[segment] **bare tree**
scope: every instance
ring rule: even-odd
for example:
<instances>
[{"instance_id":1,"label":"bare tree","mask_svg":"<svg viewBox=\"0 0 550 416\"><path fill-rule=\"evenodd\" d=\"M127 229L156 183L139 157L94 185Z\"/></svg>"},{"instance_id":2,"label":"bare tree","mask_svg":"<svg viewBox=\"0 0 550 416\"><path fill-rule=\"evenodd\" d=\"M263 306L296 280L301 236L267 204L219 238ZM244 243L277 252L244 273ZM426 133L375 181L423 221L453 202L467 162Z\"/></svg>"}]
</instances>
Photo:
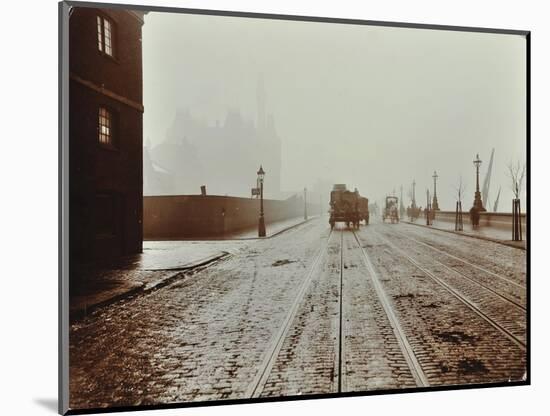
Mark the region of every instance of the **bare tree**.
<instances>
[{"instance_id":1,"label":"bare tree","mask_svg":"<svg viewBox=\"0 0 550 416\"><path fill-rule=\"evenodd\" d=\"M462 206L462 198L465 191L465 187L462 180L462 176L460 176L458 185L455 189L457 198L455 216L455 231L463 231L463 227Z\"/></svg>"},{"instance_id":2,"label":"bare tree","mask_svg":"<svg viewBox=\"0 0 550 416\"><path fill-rule=\"evenodd\" d=\"M464 185L462 180L462 176L460 176L458 186L454 187L456 194L457 200L458 202L462 202L462 197L463 197L466 190L466 186Z\"/></svg>"},{"instance_id":3,"label":"bare tree","mask_svg":"<svg viewBox=\"0 0 550 416\"><path fill-rule=\"evenodd\" d=\"M512 182L512 188L515 198L513 201L513 214L512 241L522 241L521 209L520 196L521 194L526 171L526 166L525 162L521 163L520 161L514 162L511 161L508 165L508 174Z\"/></svg>"},{"instance_id":4,"label":"bare tree","mask_svg":"<svg viewBox=\"0 0 550 416\"><path fill-rule=\"evenodd\" d=\"M523 165L520 161L515 162L511 161L508 165L508 176L510 177L512 190L516 199L519 199L522 191L525 177L526 169L526 165L524 161Z\"/></svg>"}]
</instances>

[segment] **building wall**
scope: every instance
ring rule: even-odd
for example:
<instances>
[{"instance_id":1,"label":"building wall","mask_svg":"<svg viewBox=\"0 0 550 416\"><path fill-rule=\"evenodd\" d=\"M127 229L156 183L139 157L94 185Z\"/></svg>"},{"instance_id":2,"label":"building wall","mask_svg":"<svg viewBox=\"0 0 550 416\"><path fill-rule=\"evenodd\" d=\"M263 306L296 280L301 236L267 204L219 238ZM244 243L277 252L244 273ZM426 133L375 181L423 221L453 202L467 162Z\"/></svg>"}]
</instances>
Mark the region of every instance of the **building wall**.
<instances>
[{"instance_id":1,"label":"building wall","mask_svg":"<svg viewBox=\"0 0 550 416\"><path fill-rule=\"evenodd\" d=\"M102 9L83 7L75 7L71 13L69 25L69 42L70 72L107 89L137 103L142 104L142 51L141 32L143 21L136 12L117 9ZM114 58L108 57L99 51L97 45L97 23L96 19L98 15L107 17L114 22Z\"/></svg>"},{"instance_id":2,"label":"building wall","mask_svg":"<svg viewBox=\"0 0 550 416\"><path fill-rule=\"evenodd\" d=\"M142 79L141 30L143 22L138 15L127 11L78 7L73 9L69 23L69 62L70 74L69 97L69 127L70 245L71 261L86 262L117 257L121 255L140 252L142 247ZM105 16L114 23L114 57L105 56L97 48L97 15ZM113 131L114 146L108 147L100 144L98 137L98 112L100 106L108 108L113 114L115 123Z\"/></svg>"},{"instance_id":3,"label":"building wall","mask_svg":"<svg viewBox=\"0 0 550 416\"><path fill-rule=\"evenodd\" d=\"M260 207L260 201L255 199L219 196L184 195L180 196L144 196L144 238L150 240L220 237L226 236L237 231L257 227ZM267 225L274 222L294 218L303 217L304 211L303 198L291 198L287 200L264 200L264 217ZM308 213L316 215L320 212L318 205L308 203Z\"/></svg>"}]
</instances>

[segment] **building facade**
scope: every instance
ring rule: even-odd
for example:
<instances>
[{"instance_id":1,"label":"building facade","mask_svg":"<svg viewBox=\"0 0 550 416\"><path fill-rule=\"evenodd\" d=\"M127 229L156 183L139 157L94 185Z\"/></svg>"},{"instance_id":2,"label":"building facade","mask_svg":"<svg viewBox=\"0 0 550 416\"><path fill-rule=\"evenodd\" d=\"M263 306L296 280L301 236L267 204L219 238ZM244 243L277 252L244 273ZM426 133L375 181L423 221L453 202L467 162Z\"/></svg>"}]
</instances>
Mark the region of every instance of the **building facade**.
<instances>
[{"instance_id":1,"label":"building facade","mask_svg":"<svg viewBox=\"0 0 550 416\"><path fill-rule=\"evenodd\" d=\"M142 47L141 38L144 14L128 10L75 7L70 11L69 28L69 65L70 73L69 96L69 122L70 256L73 263L86 263L115 258L124 255L142 251L143 116L142 77Z\"/></svg>"}]
</instances>

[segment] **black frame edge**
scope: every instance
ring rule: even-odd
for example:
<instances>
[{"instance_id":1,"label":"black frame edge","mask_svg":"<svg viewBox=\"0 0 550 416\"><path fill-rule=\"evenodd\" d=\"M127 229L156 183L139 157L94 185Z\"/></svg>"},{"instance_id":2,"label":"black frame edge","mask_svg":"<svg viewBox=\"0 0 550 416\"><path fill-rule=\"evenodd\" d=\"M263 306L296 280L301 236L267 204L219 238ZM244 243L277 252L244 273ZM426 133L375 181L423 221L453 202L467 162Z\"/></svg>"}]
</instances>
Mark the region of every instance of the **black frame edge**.
<instances>
[{"instance_id":1,"label":"black frame edge","mask_svg":"<svg viewBox=\"0 0 550 416\"><path fill-rule=\"evenodd\" d=\"M526 179L526 231L527 235L526 242L526 285L527 297L526 295L527 308L526 321L527 319L526 331L527 350L526 365L526 369L527 373L526 382L529 386L531 383L531 293L531 32L525 33L526 49L526 168L527 172Z\"/></svg>"},{"instance_id":2,"label":"black frame edge","mask_svg":"<svg viewBox=\"0 0 550 416\"><path fill-rule=\"evenodd\" d=\"M58 2L58 47L59 51L58 64L58 205L58 348L58 413L63 415L69 411L69 280L68 234L69 200L68 154L69 90L68 44L69 40L68 25L70 6L66 1Z\"/></svg>"},{"instance_id":3,"label":"black frame edge","mask_svg":"<svg viewBox=\"0 0 550 416\"><path fill-rule=\"evenodd\" d=\"M525 30L504 29L498 28L489 28L419 23L414 23L368 20L345 18L340 18L317 16L293 15L252 12L222 10L210 9L201 9L165 6L150 6L130 4L119 4L95 2L74 1L70 0L64 2L71 7L85 7L92 8L100 6L116 9L129 9L152 12L163 12L187 14L239 17L275 20L297 21L327 23L392 27L414 29L421 29L486 33L517 35L527 36L531 31Z\"/></svg>"}]
</instances>

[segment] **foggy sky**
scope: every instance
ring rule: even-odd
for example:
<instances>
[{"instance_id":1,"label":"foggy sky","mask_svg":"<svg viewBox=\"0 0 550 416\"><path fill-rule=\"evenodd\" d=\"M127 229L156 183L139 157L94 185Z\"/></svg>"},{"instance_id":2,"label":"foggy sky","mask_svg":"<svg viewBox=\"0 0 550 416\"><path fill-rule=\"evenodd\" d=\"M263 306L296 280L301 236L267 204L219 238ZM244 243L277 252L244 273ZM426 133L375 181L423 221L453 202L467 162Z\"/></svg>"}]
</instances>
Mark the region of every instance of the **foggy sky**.
<instances>
[{"instance_id":1,"label":"foggy sky","mask_svg":"<svg viewBox=\"0 0 550 416\"><path fill-rule=\"evenodd\" d=\"M195 116L213 123L224 118L229 109L237 109L252 121L256 119L256 89L258 77L263 76L267 98L267 112L273 114L282 145L282 190L297 190L313 186L318 179L355 187L372 200L378 200L403 185L405 199L413 177L417 183L417 203L424 207L426 187L432 189L434 169L438 174L438 196L441 209L453 209L460 175L466 187L465 208L470 208L475 188L473 160L478 152L482 160L481 181L485 174L492 148L496 148L490 196L492 201L502 185L499 210L510 211L512 195L506 169L511 160L525 161L526 122L525 109L525 39L519 36L258 19L161 13L148 13L143 28L144 114L144 139L156 144L162 142L177 110L187 109Z\"/></svg>"}]
</instances>

